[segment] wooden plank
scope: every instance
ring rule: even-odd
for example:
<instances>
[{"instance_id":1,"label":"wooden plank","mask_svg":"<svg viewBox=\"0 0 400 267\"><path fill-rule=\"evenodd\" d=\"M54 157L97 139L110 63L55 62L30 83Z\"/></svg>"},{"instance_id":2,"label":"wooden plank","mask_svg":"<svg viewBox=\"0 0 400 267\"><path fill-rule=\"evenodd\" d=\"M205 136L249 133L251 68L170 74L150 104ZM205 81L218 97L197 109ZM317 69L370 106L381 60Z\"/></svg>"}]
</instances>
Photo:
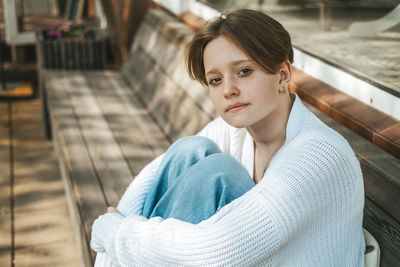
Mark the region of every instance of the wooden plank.
<instances>
[{"instance_id":1,"label":"wooden plank","mask_svg":"<svg viewBox=\"0 0 400 267\"><path fill-rule=\"evenodd\" d=\"M173 15L169 14L164 10L156 7L149 10L146 15L144 22L147 23L153 27L151 28L158 29L163 29L166 22L176 22L176 17Z\"/></svg>"},{"instance_id":2,"label":"wooden plank","mask_svg":"<svg viewBox=\"0 0 400 267\"><path fill-rule=\"evenodd\" d=\"M133 51L137 56L133 57L129 57L131 62L125 64L123 70L124 78L128 80L133 88L134 88L142 102L146 106L162 128L164 133L169 136L170 140L175 140L180 137L194 134L207 124L211 119L215 117L215 112L209 99L207 90L201 87L202 92L194 90L189 94L192 88L199 88L195 82L191 81L192 87L185 89L182 88L180 83L172 79L159 64L146 53L143 47L133 45ZM142 26L139 33L138 42L143 42L142 38L146 39L145 34L151 30L143 30L147 26ZM148 48L160 40L156 39L149 41ZM199 114L195 118L190 114ZM174 62L169 63L174 67Z\"/></svg>"},{"instance_id":3,"label":"wooden plank","mask_svg":"<svg viewBox=\"0 0 400 267\"><path fill-rule=\"evenodd\" d=\"M98 73L86 75L88 84L96 98L104 118L107 122L110 129L124 156L127 160L132 171L135 175L148 163L167 149L170 144L166 138L155 123L150 117L146 109L143 107L127 84L122 80L121 76L111 72L107 72L100 75Z\"/></svg>"},{"instance_id":4,"label":"wooden plank","mask_svg":"<svg viewBox=\"0 0 400 267\"><path fill-rule=\"evenodd\" d=\"M116 62L118 66L126 56L127 49L123 42L123 32L121 14L121 1L114 1L100 0L102 7L107 19L107 23L110 30L113 36L116 36L113 38L115 41L115 46L112 51L115 56Z\"/></svg>"},{"instance_id":5,"label":"wooden plank","mask_svg":"<svg viewBox=\"0 0 400 267\"><path fill-rule=\"evenodd\" d=\"M170 91L170 95L178 97L187 98L185 101L200 108L200 113L206 113L209 117L206 122L214 118L216 114L208 94L208 89L203 87L198 83L191 80L187 74L184 59L184 46L193 32L183 24L160 11L151 10L139 30L129 56L122 69L122 73L132 86L139 89L138 92L146 104L151 100L160 86L163 86L164 80L170 80L169 84L174 91ZM166 133L173 133L174 139L180 136L195 133L200 127L194 127L193 130L182 133L182 135L177 134L175 130L180 127L172 127L170 131L165 119L158 122L166 128ZM165 100L166 104L158 107L166 110L175 106L174 103L170 104ZM160 75L167 76L167 79L162 78L156 79ZM166 115L167 112L157 112L157 116L161 114ZM180 91L184 92L188 95L184 97ZM173 115L170 122L174 121ZM192 110L189 114L193 114Z\"/></svg>"},{"instance_id":6,"label":"wooden plank","mask_svg":"<svg viewBox=\"0 0 400 267\"><path fill-rule=\"evenodd\" d=\"M204 125L216 116L213 106L208 96L208 90L197 83L191 80L186 72L184 60L184 45L187 40L183 37L189 37L193 34L185 25L168 17L158 16L159 21L154 23L150 21L154 11L152 11L140 28L136 41L132 48L132 52L138 56L128 58L129 62L124 65L123 74L131 83L132 87L139 88L137 92L142 101L148 108L152 115L163 128L164 133L173 141L180 137L194 134L200 130ZM199 114L195 119L189 114ZM145 66L145 70L141 70L142 66Z\"/></svg>"},{"instance_id":7,"label":"wooden plank","mask_svg":"<svg viewBox=\"0 0 400 267\"><path fill-rule=\"evenodd\" d=\"M69 253L68 249L65 245L65 243L55 243L53 244L49 244L37 246L26 248L24 247L19 250L15 260L15 266L18 267L46 266L69 267L74 266L81 266L76 261L75 257ZM48 257L48 255L53 255L52 257ZM10 265L1 265L4 266L12 266Z\"/></svg>"},{"instance_id":8,"label":"wooden plank","mask_svg":"<svg viewBox=\"0 0 400 267\"><path fill-rule=\"evenodd\" d=\"M65 248L64 256L70 258L74 257L75 266L79 264L79 260L77 252L75 248L75 244L74 236L71 235L72 227L69 221L68 211L66 206L62 207L52 208L47 208L43 210L38 210L30 212L24 212L16 213L15 218L15 258L18 259L20 251L23 247L24 249L51 244L64 244ZM45 256L49 259L54 258L56 255L49 254Z\"/></svg>"},{"instance_id":9,"label":"wooden plank","mask_svg":"<svg viewBox=\"0 0 400 267\"><path fill-rule=\"evenodd\" d=\"M9 104L5 102L0 102L0 237L0 266L11 266L12 258L12 246L11 221L10 198L11 194L10 181L10 147L9 124Z\"/></svg>"},{"instance_id":10,"label":"wooden plank","mask_svg":"<svg viewBox=\"0 0 400 267\"><path fill-rule=\"evenodd\" d=\"M131 85L131 90L135 90L140 89L144 81L148 74L155 66L154 61L150 60L147 55L138 45L132 48L131 52L128 57L123 66L121 72L123 79Z\"/></svg>"},{"instance_id":11,"label":"wooden plank","mask_svg":"<svg viewBox=\"0 0 400 267\"><path fill-rule=\"evenodd\" d=\"M373 169L373 167L365 161L361 160L361 165L363 173L364 178L365 194L372 200L376 203L379 203L380 208L384 211L389 214L398 222L400 222L400 186L390 179L380 173L379 170Z\"/></svg>"},{"instance_id":12,"label":"wooden plank","mask_svg":"<svg viewBox=\"0 0 400 267\"><path fill-rule=\"evenodd\" d=\"M364 215L364 219L363 226L374 236L378 243L380 247L381 251L381 265L379 266L386 267L397 266L400 261L400 224L395 220L388 214L382 211L379 206L368 198L366 198L365 204Z\"/></svg>"},{"instance_id":13,"label":"wooden plank","mask_svg":"<svg viewBox=\"0 0 400 267\"><path fill-rule=\"evenodd\" d=\"M189 95L198 106L212 117L216 117L216 114L211 101L208 96L208 89L200 85L200 83L191 80L186 70L184 50L187 43L192 36L193 32L182 23L176 20L171 22L167 21L164 21L165 24L163 28L157 30L148 21L142 25L137 38L141 49L147 54L149 58L157 64L171 79L175 81L178 86Z\"/></svg>"},{"instance_id":14,"label":"wooden plank","mask_svg":"<svg viewBox=\"0 0 400 267\"><path fill-rule=\"evenodd\" d=\"M125 191L128 184L133 180L134 176L130 169L103 116L102 112L87 83L85 77L78 72L69 73L65 72L63 81L68 89L68 94L71 99L71 103L74 109L80 129L95 169L109 205L116 206L120 198Z\"/></svg>"},{"instance_id":15,"label":"wooden plank","mask_svg":"<svg viewBox=\"0 0 400 267\"><path fill-rule=\"evenodd\" d=\"M92 218L96 218L96 214L101 213L104 209L103 205L106 206L103 195L99 194L101 190L97 189L97 184L88 185L82 188L78 185L84 184L83 179L87 178L93 181L93 172L85 169L86 173L81 173L72 167L77 165L78 160L70 162L65 157L68 153L64 151L61 151L60 142L64 148L65 146L65 139L62 139L61 134L56 136L57 130L52 128L53 141L56 152L59 159L59 164L68 203L68 208L72 223L73 223L73 230L75 239L75 243L77 247L80 259L81 266L88 267L93 266L95 258L95 253L91 250L90 245L91 224L90 221ZM87 155L82 155L79 159L88 159ZM92 191L86 191L87 195L83 192L86 188ZM55 121L52 117L51 121ZM74 150L78 150L76 147Z\"/></svg>"},{"instance_id":16,"label":"wooden plank","mask_svg":"<svg viewBox=\"0 0 400 267\"><path fill-rule=\"evenodd\" d=\"M129 76L134 76L135 72L125 70L125 66L129 66L145 62L145 60L137 60L137 57L144 53L152 63L160 66L180 87L184 89L202 106L206 106L205 110L213 112L212 105L208 98L208 90L190 79L187 73L185 65L184 48L188 40L177 40L171 39L170 34L171 30L166 32L164 28L158 29L148 21L149 18L143 23L139 29L134 43L130 52L136 53L134 57L129 55L123 67L122 72L129 81ZM173 19L172 25L177 25L172 32L183 32L183 35L189 38L193 32L188 29L185 25ZM146 73L145 71L140 71L135 75ZM135 81L131 83L137 85Z\"/></svg>"},{"instance_id":17,"label":"wooden plank","mask_svg":"<svg viewBox=\"0 0 400 267\"><path fill-rule=\"evenodd\" d=\"M68 262L72 265L79 266L79 260L72 233L72 226L69 217L65 195L56 157L50 141L45 138L41 117L41 104L39 98L31 100L14 102L12 111L13 147L14 186L15 242L15 266L25 265L21 262L27 258L38 257L34 253L36 247L45 246L52 244L63 245L65 251L61 256L53 250L49 250L46 254L45 261L49 266L53 262Z\"/></svg>"},{"instance_id":18,"label":"wooden plank","mask_svg":"<svg viewBox=\"0 0 400 267\"><path fill-rule=\"evenodd\" d=\"M74 223L74 233L76 238L81 260L83 266L93 266L94 255L89 246L92 223L99 215L105 211L107 204L90 156L87 151L85 142L80 130L78 122L66 88L69 84L64 84L64 79L61 73L56 71L45 73L45 89L47 93L52 128L54 145L59 161L63 180L67 196L70 214Z\"/></svg>"},{"instance_id":19,"label":"wooden plank","mask_svg":"<svg viewBox=\"0 0 400 267\"><path fill-rule=\"evenodd\" d=\"M92 18L95 17L96 13L95 4L95 0L88 0L87 3L87 16L88 18Z\"/></svg>"},{"instance_id":20,"label":"wooden plank","mask_svg":"<svg viewBox=\"0 0 400 267\"><path fill-rule=\"evenodd\" d=\"M171 129L169 133L173 141L184 136L193 135L200 131L205 125L213 119L194 103L192 99L185 94L181 96L176 98L171 105L167 106L169 107L168 115L169 115L168 121L171 126ZM196 116L191 115L196 113Z\"/></svg>"},{"instance_id":21,"label":"wooden plank","mask_svg":"<svg viewBox=\"0 0 400 267\"><path fill-rule=\"evenodd\" d=\"M159 66L155 65L146 75L144 82L141 84L140 89L136 90L138 95L151 114L156 120L158 125L162 127L165 134L170 137L170 140L175 140L180 137L194 134L207 124L212 118L210 115L205 113L190 96L183 91L175 81L171 80L169 76L165 74ZM157 80L153 78L157 76ZM196 114L196 116L192 116L192 114Z\"/></svg>"},{"instance_id":22,"label":"wooden plank","mask_svg":"<svg viewBox=\"0 0 400 267\"><path fill-rule=\"evenodd\" d=\"M10 137L9 114L9 105L12 105L5 102L0 102L0 171L0 187L10 187L10 165L11 161L10 154ZM9 201L7 201L9 194L5 194L0 204L0 215L3 214L9 213L9 209L10 205Z\"/></svg>"},{"instance_id":23,"label":"wooden plank","mask_svg":"<svg viewBox=\"0 0 400 267\"><path fill-rule=\"evenodd\" d=\"M11 266L12 260L12 250L14 249L12 246L11 224L11 219L9 214L5 214L7 215L0 215L0 237L1 235L0 244L0 266ZM0 186L0 193L3 194L8 194Z\"/></svg>"},{"instance_id":24,"label":"wooden plank","mask_svg":"<svg viewBox=\"0 0 400 267\"><path fill-rule=\"evenodd\" d=\"M145 16L146 13L152 1L148 0L125 0L124 3L123 14L122 18L123 34L124 45L129 49L135 34Z\"/></svg>"}]
</instances>

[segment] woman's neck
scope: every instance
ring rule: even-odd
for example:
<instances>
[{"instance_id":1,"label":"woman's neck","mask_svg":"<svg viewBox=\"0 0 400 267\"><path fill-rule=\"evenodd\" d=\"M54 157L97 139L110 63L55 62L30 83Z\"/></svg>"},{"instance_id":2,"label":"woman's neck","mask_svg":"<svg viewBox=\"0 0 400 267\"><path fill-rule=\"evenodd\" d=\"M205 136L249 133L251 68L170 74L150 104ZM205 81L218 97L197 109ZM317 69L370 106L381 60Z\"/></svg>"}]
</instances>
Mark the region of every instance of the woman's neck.
<instances>
[{"instance_id":1,"label":"woman's neck","mask_svg":"<svg viewBox=\"0 0 400 267\"><path fill-rule=\"evenodd\" d=\"M279 144L283 141L281 140L286 137L286 127L288 120L291 108L294 100L290 96L282 97L282 98L276 109L263 119L255 124L247 128L247 130L251 136L257 148L261 149L264 147L270 147L275 144Z\"/></svg>"},{"instance_id":2,"label":"woman's neck","mask_svg":"<svg viewBox=\"0 0 400 267\"><path fill-rule=\"evenodd\" d=\"M278 151L283 145L286 139L286 127L293 101L292 97L286 97L277 105L277 109L272 112L266 117L255 125L247 128L248 132L252 136L254 144L254 155L253 178L254 182L257 183L261 180L265 171L268 167L272 159Z\"/></svg>"}]
</instances>

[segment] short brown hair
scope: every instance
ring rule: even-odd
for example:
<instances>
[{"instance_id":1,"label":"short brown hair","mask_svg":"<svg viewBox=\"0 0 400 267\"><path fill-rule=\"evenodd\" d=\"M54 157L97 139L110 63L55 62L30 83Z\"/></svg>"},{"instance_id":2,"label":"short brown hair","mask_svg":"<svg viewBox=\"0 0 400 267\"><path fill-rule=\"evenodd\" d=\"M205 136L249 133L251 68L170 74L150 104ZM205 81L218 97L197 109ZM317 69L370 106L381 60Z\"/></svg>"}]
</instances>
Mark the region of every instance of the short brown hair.
<instances>
[{"instance_id":1,"label":"short brown hair","mask_svg":"<svg viewBox=\"0 0 400 267\"><path fill-rule=\"evenodd\" d=\"M207 44L214 39L220 36L228 37L231 40L267 72L272 73L277 73L281 64L287 60L293 63L293 52L290 35L279 22L267 15L261 12L247 9L240 9L211 20L206 23L206 25L199 30L188 44L186 48L186 63L189 75L193 79L198 81L207 87L207 81L205 75L203 56L204 56L204 50Z\"/></svg>"}]
</instances>

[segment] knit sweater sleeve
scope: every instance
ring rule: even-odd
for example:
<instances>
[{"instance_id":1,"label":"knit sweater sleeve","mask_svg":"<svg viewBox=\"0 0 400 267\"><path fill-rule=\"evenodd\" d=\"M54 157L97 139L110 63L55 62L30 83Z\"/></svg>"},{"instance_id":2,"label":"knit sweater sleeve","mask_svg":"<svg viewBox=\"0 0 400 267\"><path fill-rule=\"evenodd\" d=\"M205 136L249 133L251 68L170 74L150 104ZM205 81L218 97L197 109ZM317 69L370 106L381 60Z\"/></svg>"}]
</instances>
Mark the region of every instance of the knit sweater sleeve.
<instances>
[{"instance_id":1,"label":"knit sweater sleeve","mask_svg":"<svg viewBox=\"0 0 400 267\"><path fill-rule=\"evenodd\" d=\"M274 220L260 203L255 195L251 194L234 201L223 208L216 214L210 218L196 225L170 218L164 220L159 217L148 219L138 215L134 215L118 219L112 218L110 214L103 215L99 224L94 223L93 232L107 232L110 234L104 235L103 250L121 266L189 266L193 265L200 266L247 266L253 264L270 255L279 248L279 232L275 227Z\"/></svg>"},{"instance_id":2,"label":"knit sweater sleeve","mask_svg":"<svg viewBox=\"0 0 400 267\"><path fill-rule=\"evenodd\" d=\"M284 256L281 251L293 249L286 257L307 257L304 252L297 254L305 244L315 249L323 248L317 254L314 249L309 257L310 265L326 266L341 259L329 255L339 255L348 253L349 248L348 244L361 226L363 198L361 170L349 145L339 140L339 145L324 138L316 138L304 140L297 138L272 162L263 179L258 185L241 197L227 205L212 217L196 225L174 219L162 219L158 217L150 219L137 215L115 218L108 214L99 217L93 227L93 233L102 231L109 233L99 246L103 250L122 266L151 266L186 265L208 266L212 265L247 266L257 264L278 265Z\"/></svg>"}]
</instances>

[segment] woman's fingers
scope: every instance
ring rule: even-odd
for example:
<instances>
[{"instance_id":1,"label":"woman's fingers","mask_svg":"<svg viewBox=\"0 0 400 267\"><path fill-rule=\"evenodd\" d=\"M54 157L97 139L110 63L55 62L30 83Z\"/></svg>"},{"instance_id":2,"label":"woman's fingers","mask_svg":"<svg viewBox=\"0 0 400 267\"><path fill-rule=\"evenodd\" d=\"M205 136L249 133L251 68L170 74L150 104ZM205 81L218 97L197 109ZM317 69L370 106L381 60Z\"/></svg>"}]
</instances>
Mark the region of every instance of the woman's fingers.
<instances>
[{"instance_id":1,"label":"woman's fingers","mask_svg":"<svg viewBox=\"0 0 400 267\"><path fill-rule=\"evenodd\" d=\"M108 207L107 209L107 213L118 212L118 210L114 207Z\"/></svg>"}]
</instances>

